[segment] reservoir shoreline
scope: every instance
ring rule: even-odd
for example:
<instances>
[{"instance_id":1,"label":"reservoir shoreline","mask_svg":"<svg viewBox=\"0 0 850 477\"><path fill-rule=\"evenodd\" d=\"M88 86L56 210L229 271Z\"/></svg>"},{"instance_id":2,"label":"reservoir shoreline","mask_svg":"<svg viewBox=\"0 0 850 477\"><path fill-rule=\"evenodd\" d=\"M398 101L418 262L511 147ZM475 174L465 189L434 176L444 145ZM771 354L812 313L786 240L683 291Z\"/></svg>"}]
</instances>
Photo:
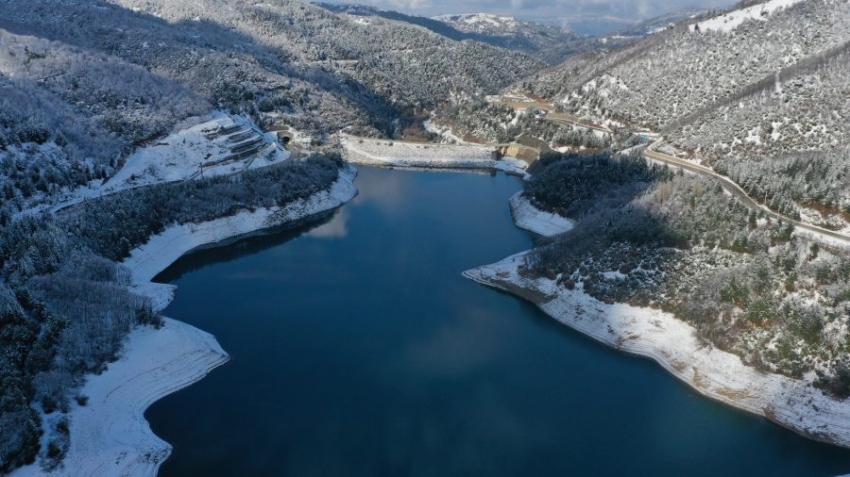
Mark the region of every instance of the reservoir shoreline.
<instances>
[{"instance_id":1,"label":"reservoir shoreline","mask_svg":"<svg viewBox=\"0 0 850 477\"><path fill-rule=\"evenodd\" d=\"M743 364L738 356L712 347L699 341L692 326L666 312L623 304L607 305L586 294L580 285L571 291L544 277L526 277L521 271L527 251L493 264L467 270L462 274L467 278L483 285L512 294L531 302L549 316L572 329L594 340L626 353L651 359L671 374L702 395L731 407L763 417L806 438L850 449L850 406L826 395L812 385L812 379L797 380L781 375L764 373Z\"/></svg>"},{"instance_id":2,"label":"reservoir shoreline","mask_svg":"<svg viewBox=\"0 0 850 477\"><path fill-rule=\"evenodd\" d=\"M634 475L654 475L653 469L666 468L665 473L682 474L689 462L729 475L837 475L847 470L830 456L848 456L844 450L803 439L749 413L734 412L671 379L669 373L650 361L625 358L611 346L601 347L507 293L494 293L463 277L462 272L533 247L534 237L516 227L506 202L523 187L515 177L402 172L366 167L357 181L362 194L324 226L294 238L292 234L242 243L182 260L159 278L181 287L176 300L166 312L218 336L235 358L232 363L198 385L160 402L147 413L154 430L175 446L175 455L162 466L161 475L185 475L201 468L209 475L231 476L249 467L279 475L302 475L305 468L337 469L328 475L345 475L362 463L373 471L356 475L379 475L392 442L408 442L394 464L403 467L428 447L422 431L442 428L440 452L430 453L429 469L451 469L459 447L489 443L509 409L513 424L545 434L533 449L522 450L530 437L518 431L494 448L519 450L498 472L483 454L472 467L507 476L521 468L538 475L558 475L570 469L592 469L609 445L627 444L621 455ZM613 462L597 475L616 475L626 469ZM298 457L298 467L276 458L282 451ZM391 424L407 417L416 420L399 430ZM796 457L782 452L789 445L800 446ZM353 399L334 399L340 389L346 389ZM203 301L211 289L221 290L206 305ZM221 447L215 456L206 456L203 448ZM229 435L250 436L253 446ZM730 452L741 457L713 462ZM264 376L276 376L276 383L264 382Z\"/></svg>"},{"instance_id":3,"label":"reservoir shoreline","mask_svg":"<svg viewBox=\"0 0 850 477\"><path fill-rule=\"evenodd\" d=\"M810 439L850 448L850 408L813 388L809 380L798 381L782 376L764 374L742 364L737 356L707 347L697 341L692 327L667 313L620 304L606 305L585 294L580 288L569 292L548 279L523 277L520 273L524 253L494 264L463 271L463 277L526 299L563 324L591 338L623 352L650 358L702 395L722 403L761 416ZM91 376L80 393L89 396L88 406L72 408L71 445L63 467L52 475L156 475L171 452L171 445L154 435L144 415L147 408L161 398L190 385L230 359L212 335L187 324L167 318L162 329L136 328L131 332L121 357L100 376ZM204 223L173 226L133 251L124 264L131 272L133 292L151 298L155 311L160 312L174 299L175 286L150 282L157 275L182 256L197 249L217 247L266 230L281 230L330 213L355 197L358 193L353 183L357 171L352 166L342 170L331 188L283 208L262 209ZM538 210L519 194L511 198L511 214L517 226L548 237L571 229L572 221ZM42 475L36 464L14 471L15 476ZM439 170L442 160L431 165Z\"/></svg>"},{"instance_id":4,"label":"reservoir shoreline","mask_svg":"<svg viewBox=\"0 0 850 477\"><path fill-rule=\"evenodd\" d=\"M71 445L61 467L50 474L57 476L97 475L155 476L172 451L172 446L154 434L144 414L153 403L202 379L214 369L229 361L229 357L213 335L185 323L165 317L162 328L136 327L129 333L119 358L100 375L89 376L79 393L89 398L86 406L74 406L69 413ZM215 246L269 229L292 228L308 220L330 213L355 197L358 192L353 182L357 172L353 166L341 168L338 178L328 189L282 207L244 211L232 216L198 224L175 225L152 237L143 245L133 250L122 264L130 270L131 278L130 291L150 299L154 312L160 312L173 300L176 287L150 281L182 256L196 249ZM44 475L38 463L14 470L11 476L18 477Z\"/></svg>"}]
</instances>

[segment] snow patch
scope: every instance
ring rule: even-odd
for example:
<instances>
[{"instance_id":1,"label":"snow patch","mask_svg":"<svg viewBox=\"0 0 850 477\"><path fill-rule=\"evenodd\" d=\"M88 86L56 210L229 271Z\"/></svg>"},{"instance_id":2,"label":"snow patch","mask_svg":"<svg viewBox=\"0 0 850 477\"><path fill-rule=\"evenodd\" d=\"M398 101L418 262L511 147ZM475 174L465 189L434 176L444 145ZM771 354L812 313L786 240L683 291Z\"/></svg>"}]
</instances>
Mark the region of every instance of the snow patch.
<instances>
[{"instance_id":1,"label":"snow patch","mask_svg":"<svg viewBox=\"0 0 850 477\"><path fill-rule=\"evenodd\" d=\"M524 196L521 191L510 198L509 204L513 219L517 227L530 231L539 235L549 237L567 232L574 227L574 222L557 214L546 212L537 208Z\"/></svg>"},{"instance_id":2,"label":"snow patch","mask_svg":"<svg viewBox=\"0 0 850 477\"><path fill-rule=\"evenodd\" d=\"M454 144L471 144L454 134L451 128L438 126L430 120L425 120L422 126L428 131L438 135L442 138L444 142L448 142Z\"/></svg>"},{"instance_id":3,"label":"snow patch","mask_svg":"<svg viewBox=\"0 0 850 477\"><path fill-rule=\"evenodd\" d=\"M28 208L20 214L36 214L46 210L55 212L90 199L130 189L162 183L184 181L233 173L241 171L258 169L279 163L290 158L291 153L280 145L274 133L263 133L248 119L215 111L210 120L176 132L150 146L137 149L114 176L105 182L92 181L85 186L76 188L67 192L54 195L40 204Z\"/></svg>"},{"instance_id":4,"label":"snow patch","mask_svg":"<svg viewBox=\"0 0 850 477\"><path fill-rule=\"evenodd\" d=\"M80 393L89 397L86 407L75 405L69 413L71 446L61 468L49 474L55 476L104 475L143 476L155 475L161 464L171 453L172 446L153 434L144 416L145 410L154 402L205 377L211 370L225 363L229 358L212 335L184 323L166 318L162 328L141 327L133 330L126 341L119 360L108 365L108 369L102 374L89 376ZM15 477L25 477L45 475L37 463L16 470L11 474Z\"/></svg>"},{"instance_id":5,"label":"snow patch","mask_svg":"<svg viewBox=\"0 0 850 477\"><path fill-rule=\"evenodd\" d=\"M127 159L126 163L117 174L104 184L104 192L108 192L157 183L187 180L202 176L206 177L229 174L237 171L261 168L289 158L290 154L278 144L275 138L262 132L248 120L239 116L223 116L172 134L153 145L139 149Z\"/></svg>"},{"instance_id":6,"label":"snow patch","mask_svg":"<svg viewBox=\"0 0 850 477\"><path fill-rule=\"evenodd\" d=\"M724 33L730 32L745 22L750 20L767 21L769 16L779 10L790 7L805 0L770 0L768 2L728 12L717 17L706 20L689 26L690 31L696 31L698 26L699 31L714 31Z\"/></svg>"}]
</instances>

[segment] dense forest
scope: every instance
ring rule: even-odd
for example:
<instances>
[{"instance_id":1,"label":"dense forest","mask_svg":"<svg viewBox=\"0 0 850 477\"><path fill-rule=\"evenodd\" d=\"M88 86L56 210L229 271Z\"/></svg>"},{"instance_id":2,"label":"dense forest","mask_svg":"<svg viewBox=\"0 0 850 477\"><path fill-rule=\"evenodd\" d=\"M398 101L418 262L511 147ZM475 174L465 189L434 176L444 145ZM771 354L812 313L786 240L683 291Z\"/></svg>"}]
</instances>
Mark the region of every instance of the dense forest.
<instances>
[{"instance_id":1,"label":"dense forest","mask_svg":"<svg viewBox=\"0 0 850 477\"><path fill-rule=\"evenodd\" d=\"M582 287L585 292L605 302L620 302L663 309L694 325L706 343L737 354L747 363L761 369L799 378L814 371L817 385L841 398L850 397L850 343L847 319L850 314L850 255L846 250L825 246L795 233L792 225L779 222L750 211L708 179L648 166L642 159L612 157L607 153L588 155L552 154L540 161L541 171L528 184L525 193L540 207L565 214L579 221L574 229L540 246L529 256L527 272L554 278L568 288Z\"/></svg>"},{"instance_id":2,"label":"dense forest","mask_svg":"<svg viewBox=\"0 0 850 477\"><path fill-rule=\"evenodd\" d=\"M600 47L600 38L584 36L560 27L518 20L514 18L485 14L444 15L433 18L411 15L389 10L384 10L365 5L317 3L317 5L336 13L343 13L357 17L378 17L420 26L447 38L458 41L471 40L511 50L523 51L550 64L556 65L574 53Z\"/></svg>"},{"instance_id":3,"label":"dense forest","mask_svg":"<svg viewBox=\"0 0 850 477\"><path fill-rule=\"evenodd\" d=\"M128 292L129 272L118 263L133 249L172 224L206 221L257 208L282 206L328 188L337 178L343 162L338 154L318 155L235 176L222 176L194 181L154 185L84 202L59 214L25 215L0 228L0 399L0 473L34 460L41 450L47 469L59 461L68 447L68 419L51 417L52 428L44 429L40 417L67 413L75 397L77 405L85 405L86 397L76 393L86 374L102 372L118 354L125 336L134 325L158 325L161 319L154 313L148 300ZM47 449L40 449L41 434L48 431Z\"/></svg>"}]
</instances>

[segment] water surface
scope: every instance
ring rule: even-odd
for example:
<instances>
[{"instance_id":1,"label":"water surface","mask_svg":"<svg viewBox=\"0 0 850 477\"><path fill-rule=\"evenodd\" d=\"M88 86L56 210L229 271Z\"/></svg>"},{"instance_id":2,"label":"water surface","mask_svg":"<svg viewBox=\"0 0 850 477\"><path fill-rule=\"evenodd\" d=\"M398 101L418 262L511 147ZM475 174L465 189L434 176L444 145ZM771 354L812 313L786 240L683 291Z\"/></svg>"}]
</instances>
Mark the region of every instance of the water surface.
<instances>
[{"instance_id":1,"label":"water surface","mask_svg":"<svg viewBox=\"0 0 850 477\"><path fill-rule=\"evenodd\" d=\"M362 194L323 223L293 231L249 239L184 257L159 278L180 285L176 299L164 313L213 333L233 359L200 382L155 404L147 413L155 432L175 446L174 454L161 469L162 476L419 476L716 475L826 476L850 471L850 451L808 441L766 421L703 399L650 362L621 354L581 337L515 297L488 289L461 277L461 271L530 248L534 237L512 225L506 200L522 187L516 177L362 168L356 183Z\"/></svg>"}]
</instances>

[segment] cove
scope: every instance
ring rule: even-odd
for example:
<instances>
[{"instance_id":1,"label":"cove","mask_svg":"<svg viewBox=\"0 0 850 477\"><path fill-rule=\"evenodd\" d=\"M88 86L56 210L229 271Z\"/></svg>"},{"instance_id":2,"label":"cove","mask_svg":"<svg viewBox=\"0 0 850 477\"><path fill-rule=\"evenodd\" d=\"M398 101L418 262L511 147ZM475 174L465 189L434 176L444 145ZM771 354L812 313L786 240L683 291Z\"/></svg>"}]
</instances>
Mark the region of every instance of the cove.
<instances>
[{"instance_id":1,"label":"cove","mask_svg":"<svg viewBox=\"0 0 850 477\"><path fill-rule=\"evenodd\" d=\"M503 175L398 171L362 167L356 183L361 195L330 217L299 229L249 238L185 256L157 278L179 286L175 300L163 313L213 333L233 359L201 381L154 404L146 414L155 433L174 445L174 453L161 469L162 476L423 476L704 475L827 476L850 472L850 451L804 439L771 423L707 400L674 379L654 363L622 354L591 341L561 325L524 301L465 280L459 273L532 247L535 237L512 224L506 200L523 186L519 179Z\"/></svg>"}]
</instances>

